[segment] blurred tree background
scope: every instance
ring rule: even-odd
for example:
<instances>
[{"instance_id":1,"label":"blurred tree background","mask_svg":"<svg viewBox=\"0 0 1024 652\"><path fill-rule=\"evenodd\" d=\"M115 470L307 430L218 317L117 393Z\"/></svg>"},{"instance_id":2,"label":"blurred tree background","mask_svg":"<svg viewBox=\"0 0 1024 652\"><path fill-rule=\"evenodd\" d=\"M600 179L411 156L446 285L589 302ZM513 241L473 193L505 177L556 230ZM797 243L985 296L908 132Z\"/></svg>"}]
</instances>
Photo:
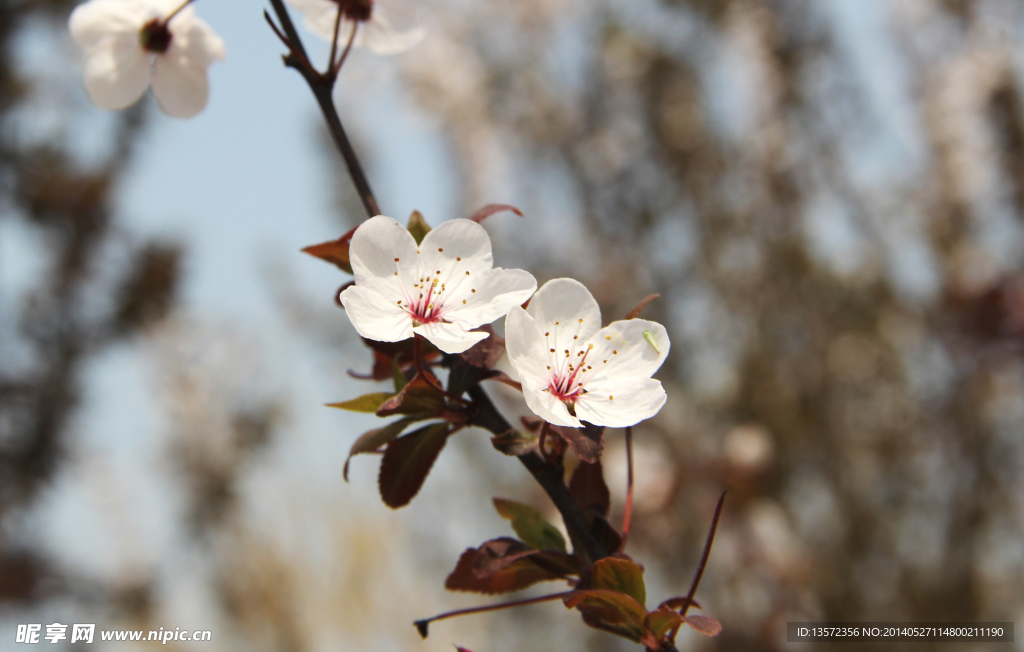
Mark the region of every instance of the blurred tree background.
<instances>
[{"instance_id":1,"label":"blurred tree background","mask_svg":"<svg viewBox=\"0 0 1024 652\"><path fill-rule=\"evenodd\" d=\"M1020 274L1024 245L1024 14L1015 0L834 0L521 0L435 0L418 11L431 36L413 54L395 59L403 93L444 141L445 174L455 179L455 203L462 217L489 201L512 201L527 218L490 218L501 265L529 267L540 280L571 275L589 284L611 322L651 291L662 294L643 314L668 326L674 349L661 373L670 403L636 435L638 490L631 553L646 566L651 600L686 591L718 492L731 491L699 600L726 628L715 640L684 634L680 649L784 650L787 620L1019 621L1024 607L1024 281ZM297 491L263 523L243 507L265 471L252 460L281 442L289 411L319 410L318 404L255 384L241 363L252 355L231 333L196 322L176 305L183 244L134 238L111 218L111 202L150 111L138 109L116 119L103 160L77 161L68 130L26 139L23 114L77 82L76 72L55 80L13 64L11 54L26 31L61 33L71 2L7 2L0 12L0 224L14 221L47 244L37 273L19 294L0 298L0 624L39 610L53 623L68 603L114 623L169 624L155 597L172 578L139 573L102 583L73 576L59 559L34 548L26 526L41 489L64 473L85 363L126 339L149 338L154 344L183 506L175 525L201 565L202 608L216 613L215 648L268 650L373 649L446 649L450 639L475 649L632 649L552 605L448 623L419 644L408 621L481 601L442 593L441 580L477 530L502 535L484 497L536 491L512 463L469 438L454 447L449 477L432 476L423 495L395 517L347 498L369 475L335 487L335 502ZM294 325L292 336L369 364L342 315L300 297L283 280L275 294ZM606 464L615 496L622 497L625 463L619 434L612 431ZM366 74L343 79L342 111L357 111ZM372 161L384 145L357 135L357 144ZM341 434L345 445L367 424ZM91 112L79 102L60 111ZM63 114L54 124L82 124Z\"/></svg>"}]
</instances>

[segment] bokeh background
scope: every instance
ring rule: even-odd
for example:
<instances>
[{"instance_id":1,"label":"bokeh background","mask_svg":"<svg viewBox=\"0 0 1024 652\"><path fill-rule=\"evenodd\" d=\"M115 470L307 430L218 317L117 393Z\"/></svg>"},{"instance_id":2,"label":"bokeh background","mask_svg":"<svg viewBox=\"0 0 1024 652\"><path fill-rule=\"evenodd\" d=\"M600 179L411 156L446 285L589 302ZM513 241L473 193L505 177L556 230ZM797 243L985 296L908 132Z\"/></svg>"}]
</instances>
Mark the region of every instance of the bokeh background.
<instances>
[{"instance_id":1,"label":"bokeh background","mask_svg":"<svg viewBox=\"0 0 1024 652\"><path fill-rule=\"evenodd\" d=\"M357 51L346 65L336 98L385 212L401 220L417 208L435 225L494 201L515 204L526 214L488 219L500 266L529 268L541 281L568 274L590 285L610 322L650 292L663 295L644 314L667 325L674 347L661 373L670 403L636 433L638 486L632 554L645 565L651 601L686 592L718 492L731 491L699 599L726 627L715 640L683 631L681 650L784 650L787 620L987 621L1024 620L1024 11L1017 0L505 0L392 2L399 23L425 25L430 35L414 52L388 59ZM557 603L436 624L422 643L411 620L493 599L444 592L442 581L463 549L508 531L487 498L495 494L551 508L518 464L493 451L482 431L455 438L412 506L393 513L376 496L376 459L357 459L347 486L340 471L350 443L375 420L320 407L369 390L345 371L366 371L370 357L331 297L345 275L298 250L340 235L364 217L307 91L263 22L260 3L200 0L197 11L227 40L228 60L211 68L212 100L206 112L187 123L164 117L150 99L120 115L90 107L80 83L81 58L67 35L68 0L4 0L0 16L0 649L12 649L18 623L95 622L99 629L210 629L214 642L168 644L167 649L283 651L474 649L630 650L633 646L589 629ZM626 472L620 432L609 432L606 464L619 514Z\"/></svg>"}]
</instances>

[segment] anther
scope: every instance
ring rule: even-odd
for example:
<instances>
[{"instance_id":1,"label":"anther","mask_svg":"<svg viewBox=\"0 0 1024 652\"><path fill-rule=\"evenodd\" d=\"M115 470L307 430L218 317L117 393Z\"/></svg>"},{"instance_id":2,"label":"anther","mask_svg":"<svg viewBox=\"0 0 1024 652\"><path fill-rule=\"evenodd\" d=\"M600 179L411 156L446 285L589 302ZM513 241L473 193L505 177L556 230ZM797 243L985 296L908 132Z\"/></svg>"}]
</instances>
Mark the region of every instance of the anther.
<instances>
[{"instance_id":1,"label":"anther","mask_svg":"<svg viewBox=\"0 0 1024 652\"><path fill-rule=\"evenodd\" d=\"M614 398L611 394L609 397L609 400L613 400Z\"/></svg>"},{"instance_id":2,"label":"anther","mask_svg":"<svg viewBox=\"0 0 1024 652\"><path fill-rule=\"evenodd\" d=\"M457 257L456 259L457 261L461 261L461 257Z\"/></svg>"},{"instance_id":3,"label":"anther","mask_svg":"<svg viewBox=\"0 0 1024 652\"><path fill-rule=\"evenodd\" d=\"M553 353L555 352L555 349L551 348L553 349L550 349L550 352Z\"/></svg>"},{"instance_id":4,"label":"anther","mask_svg":"<svg viewBox=\"0 0 1024 652\"><path fill-rule=\"evenodd\" d=\"M606 335L606 340L610 340L611 338L611 336L610 335Z\"/></svg>"},{"instance_id":5,"label":"anther","mask_svg":"<svg viewBox=\"0 0 1024 652\"><path fill-rule=\"evenodd\" d=\"M617 350L613 350L613 354L617 354Z\"/></svg>"},{"instance_id":6,"label":"anther","mask_svg":"<svg viewBox=\"0 0 1024 652\"><path fill-rule=\"evenodd\" d=\"M545 337L546 337L550 336L550 332L545 332Z\"/></svg>"},{"instance_id":7,"label":"anther","mask_svg":"<svg viewBox=\"0 0 1024 652\"><path fill-rule=\"evenodd\" d=\"M470 275L470 272L468 271L465 272L466 275Z\"/></svg>"},{"instance_id":8,"label":"anther","mask_svg":"<svg viewBox=\"0 0 1024 652\"><path fill-rule=\"evenodd\" d=\"M577 335L572 339L576 340L578 339L578 335Z\"/></svg>"},{"instance_id":9,"label":"anther","mask_svg":"<svg viewBox=\"0 0 1024 652\"><path fill-rule=\"evenodd\" d=\"M397 256L394 260L395 262L399 262L400 259Z\"/></svg>"},{"instance_id":10,"label":"anther","mask_svg":"<svg viewBox=\"0 0 1024 652\"><path fill-rule=\"evenodd\" d=\"M439 252L443 252L443 248L439 248L438 250Z\"/></svg>"},{"instance_id":11,"label":"anther","mask_svg":"<svg viewBox=\"0 0 1024 652\"><path fill-rule=\"evenodd\" d=\"M471 292L474 293L477 291L475 289L471 289Z\"/></svg>"},{"instance_id":12,"label":"anther","mask_svg":"<svg viewBox=\"0 0 1024 652\"><path fill-rule=\"evenodd\" d=\"M462 303L465 304L468 302L464 299L463 301L462 299Z\"/></svg>"},{"instance_id":13,"label":"anther","mask_svg":"<svg viewBox=\"0 0 1024 652\"><path fill-rule=\"evenodd\" d=\"M584 320L581 318L577 321L579 321L579 323L583 323Z\"/></svg>"}]
</instances>

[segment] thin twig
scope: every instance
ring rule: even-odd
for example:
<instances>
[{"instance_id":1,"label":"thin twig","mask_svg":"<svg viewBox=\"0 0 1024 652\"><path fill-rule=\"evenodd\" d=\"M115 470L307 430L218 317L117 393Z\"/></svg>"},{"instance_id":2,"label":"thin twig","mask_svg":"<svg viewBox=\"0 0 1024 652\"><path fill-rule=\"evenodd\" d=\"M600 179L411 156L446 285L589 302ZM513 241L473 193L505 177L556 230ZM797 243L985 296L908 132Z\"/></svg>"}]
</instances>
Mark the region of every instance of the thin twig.
<instances>
[{"instance_id":1,"label":"thin twig","mask_svg":"<svg viewBox=\"0 0 1024 652\"><path fill-rule=\"evenodd\" d=\"M548 422L545 419L542 423L539 438L538 449L541 455L545 460L546 462L550 463L551 461L545 449L546 441L550 426Z\"/></svg>"},{"instance_id":2,"label":"thin twig","mask_svg":"<svg viewBox=\"0 0 1024 652\"><path fill-rule=\"evenodd\" d=\"M680 613L684 618L692 603L709 557L719 520L724 504L724 500L727 492L723 491L717 503L712 522L697 570L694 577L689 591L687 595L687 601L683 606Z\"/></svg>"},{"instance_id":3,"label":"thin twig","mask_svg":"<svg viewBox=\"0 0 1024 652\"><path fill-rule=\"evenodd\" d=\"M426 639L428 625L432 622L459 616L482 613L560 599L569 594L571 590L559 593L509 602L488 606L463 609L444 613L434 617L426 619L413 622L422 637Z\"/></svg>"},{"instance_id":4,"label":"thin twig","mask_svg":"<svg viewBox=\"0 0 1024 652\"><path fill-rule=\"evenodd\" d=\"M336 65L335 65L331 73L337 76L346 60L352 48L357 31L359 27L359 23L357 21L353 21L353 28L350 34L348 41L344 50Z\"/></svg>"},{"instance_id":5,"label":"thin twig","mask_svg":"<svg viewBox=\"0 0 1024 652\"><path fill-rule=\"evenodd\" d=\"M634 478L632 436L632 427L625 427L625 439L627 462L627 493L624 511L621 542L619 548L620 552L624 550L630 531L633 504L634 492Z\"/></svg>"},{"instance_id":6,"label":"thin twig","mask_svg":"<svg viewBox=\"0 0 1024 652\"><path fill-rule=\"evenodd\" d=\"M333 35L330 52L328 63L327 70L333 72L337 50L337 43L342 15L343 14L341 5L340 3L336 14L336 18L333 30Z\"/></svg>"}]
</instances>

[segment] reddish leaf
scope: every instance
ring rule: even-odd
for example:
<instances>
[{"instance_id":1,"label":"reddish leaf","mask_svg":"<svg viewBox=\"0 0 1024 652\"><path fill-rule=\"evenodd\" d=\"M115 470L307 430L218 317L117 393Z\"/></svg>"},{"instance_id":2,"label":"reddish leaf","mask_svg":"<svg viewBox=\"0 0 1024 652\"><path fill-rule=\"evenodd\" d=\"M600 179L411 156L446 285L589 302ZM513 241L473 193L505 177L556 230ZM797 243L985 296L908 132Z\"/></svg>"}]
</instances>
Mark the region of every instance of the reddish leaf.
<instances>
[{"instance_id":1,"label":"reddish leaf","mask_svg":"<svg viewBox=\"0 0 1024 652\"><path fill-rule=\"evenodd\" d=\"M594 463L581 462L574 472L569 485L569 491L576 503L589 519L594 513L607 517L610 507L610 494L603 477L603 471L600 460Z\"/></svg>"},{"instance_id":2,"label":"reddish leaf","mask_svg":"<svg viewBox=\"0 0 1024 652\"><path fill-rule=\"evenodd\" d=\"M722 629L721 623L712 617L704 615L692 615L685 618L686 623L699 633L712 637L718 635Z\"/></svg>"},{"instance_id":3,"label":"reddish leaf","mask_svg":"<svg viewBox=\"0 0 1024 652\"><path fill-rule=\"evenodd\" d=\"M415 209L410 216L407 225L407 229L414 238L417 244L420 244L425 236L432 230L421 213Z\"/></svg>"},{"instance_id":4,"label":"reddish leaf","mask_svg":"<svg viewBox=\"0 0 1024 652\"><path fill-rule=\"evenodd\" d=\"M418 419L412 418L404 418L393 422L381 428L368 431L359 437L352 446L343 468L343 478L347 483L349 466L352 457L358 454L376 451L401 434L407 426Z\"/></svg>"},{"instance_id":5,"label":"reddish leaf","mask_svg":"<svg viewBox=\"0 0 1024 652\"><path fill-rule=\"evenodd\" d=\"M387 392L378 392L368 394L343 402L326 404L327 407L342 409L355 412L376 413L384 404L397 395Z\"/></svg>"},{"instance_id":6,"label":"reddish leaf","mask_svg":"<svg viewBox=\"0 0 1024 652\"><path fill-rule=\"evenodd\" d=\"M629 320L637 318L643 309L652 301L660 297L660 294L652 294L647 296L642 300L631 310L626 314L625 319Z\"/></svg>"},{"instance_id":7,"label":"reddish leaf","mask_svg":"<svg viewBox=\"0 0 1024 652\"><path fill-rule=\"evenodd\" d=\"M468 219L470 219L478 223L491 215L501 212L510 211L521 217L523 216L522 212L514 206L502 204L488 204L481 208Z\"/></svg>"},{"instance_id":8,"label":"reddish leaf","mask_svg":"<svg viewBox=\"0 0 1024 652\"><path fill-rule=\"evenodd\" d=\"M530 557L531 561L540 567L563 576L579 575L581 566L579 558L571 554L553 551L540 551Z\"/></svg>"},{"instance_id":9,"label":"reddish leaf","mask_svg":"<svg viewBox=\"0 0 1024 652\"><path fill-rule=\"evenodd\" d=\"M399 508L409 503L419 490L439 454L445 445L449 434L449 424L445 422L426 426L390 442L385 451L380 470L378 484L383 501L392 508Z\"/></svg>"},{"instance_id":10,"label":"reddish leaf","mask_svg":"<svg viewBox=\"0 0 1024 652\"><path fill-rule=\"evenodd\" d=\"M604 428L584 422L584 428L571 428L559 426L552 426L553 430L561 435L575 454L585 462L594 463L598 461L603 450L603 440Z\"/></svg>"},{"instance_id":11,"label":"reddish leaf","mask_svg":"<svg viewBox=\"0 0 1024 652\"><path fill-rule=\"evenodd\" d=\"M438 416L445 408L445 396L428 382L421 374L417 374L400 392L381 404L376 414L381 417L391 416L395 414L416 415L423 417Z\"/></svg>"},{"instance_id":12,"label":"reddish leaf","mask_svg":"<svg viewBox=\"0 0 1024 652\"><path fill-rule=\"evenodd\" d=\"M494 594L516 591L542 581L561 579L561 575L541 567L532 561L532 555L540 554L514 539L504 538L487 542L478 549L467 549L461 556L456 567L448 577L444 586L449 590Z\"/></svg>"},{"instance_id":13,"label":"reddish leaf","mask_svg":"<svg viewBox=\"0 0 1024 652\"><path fill-rule=\"evenodd\" d=\"M503 570L518 560L535 555L538 551L519 540L509 537L499 537L499 538L487 541L478 548L473 564L473 573L478 578L488 578Z\"/></svg>"},{"instance_id":14,"label":"reddish leaf","mask_svg":"<svg viewBox=\"0 0 1024 652\"><path fill-rule=\"evenodd\" d=\"M563 601L568 608L577 608L588 617L584 619L588 624L610 630L638 642L644 632L644 623L647 613L645 609L630 596L619 592L602 589L591 589L571 592Z\"/></svg>"},{"instance_id":15,"label":"reddish leaf","mask_svg":"<svg viewBox=\"0 0 1024 652\"><path fill-rule=\"evenodd\" d=\"M678 610L682 609L687 602L687 597L676 597L665 600L658 608L667 607L671 609ZM701 605L695 600L690 601L691 606L701 609Z\"/></svg>"},{"instance_id":16,"label":"reddish leaf","mask_svg":"<svg viewBox=\"0 0 1024 652\"><path fill-rule=\"evenodd\" d=\"M566 552L565 540L560 531L544 519L538 510L528 505L501 498L494 498L493 503L500 516L510 521L513 529L522 541L533 549Z\"/></svg>"},{"instance_id":17,"label":"reddish leaf","mask_svg":"<svg viewBox=\"0 0 1024 652\"><path fill-rule=\"evenodd\" d=\"M645 627L653 634L655 639L659 642L663 640L668 632L678 627L684 622L684 618L678 613L666 607L662 607L657 610L648 613L645 622Z\"/></svg>"},{"instance_id":18,"label":"reddish leaf","mask_svg":"<svg viewBox=\"0 0 1024 652\"><path fill-rule=\"evenodd\" d=\"M505 348L505 340L496 335L492 326L489 324L474 330L491 334L487 339L482 340L460 355L465 360L470 364L477 367L488 369L492 369L504 354Z\"/></svg>"},{"instance_id":19,"label":"reddish leaf","mask_svg":"<svg viewBox=\"0 0 1024 652\"><path fill-rule=\"evenodd\" d=\"M495 435L491 438L491 442L495 449L509 456L519 456L528 453L536 448L538 441L536 436L524 433L514 430L510 430L499 435Z\"/></svg>"},{"instance_id":20,"label":"reddish leaf","mask_svg":"<svg viewBox=\"0 0 1024 652\"><path fill-rule=\"evenodd\" d=\"M335 265L347 273L352 274L352 270L349 258L349 248L351 239L354 234L357 226L342 236L338 239L310 246L302 249L303 252Z\"/></svg>"},{"instance_id":21,"label":"reddish leaf","mask_svg":"<svg viewBox=\"0 0 1024 652\"><path fill-rule=\"evenodd\" d=\"M646 601L646 594L643 576L643 569L635 563L626 559L609 557L597 561L594 565L592 579L594 589L604 589L626 594L633 598L639 605L644 606Z\"/></svg>"},{"instance_id":22,"label":"reddish leaf","mask_svg":"<svg viewBox=\"0 0 1024 652\"><path fill-rule=\"evenodd\" d=\"M347 372L350 376L358 379L379 381L387 379L392 376L392 357L377 351L373 351L374 363L370 374L362 374L349 369Z\"/></svg>"}]
</instances>

